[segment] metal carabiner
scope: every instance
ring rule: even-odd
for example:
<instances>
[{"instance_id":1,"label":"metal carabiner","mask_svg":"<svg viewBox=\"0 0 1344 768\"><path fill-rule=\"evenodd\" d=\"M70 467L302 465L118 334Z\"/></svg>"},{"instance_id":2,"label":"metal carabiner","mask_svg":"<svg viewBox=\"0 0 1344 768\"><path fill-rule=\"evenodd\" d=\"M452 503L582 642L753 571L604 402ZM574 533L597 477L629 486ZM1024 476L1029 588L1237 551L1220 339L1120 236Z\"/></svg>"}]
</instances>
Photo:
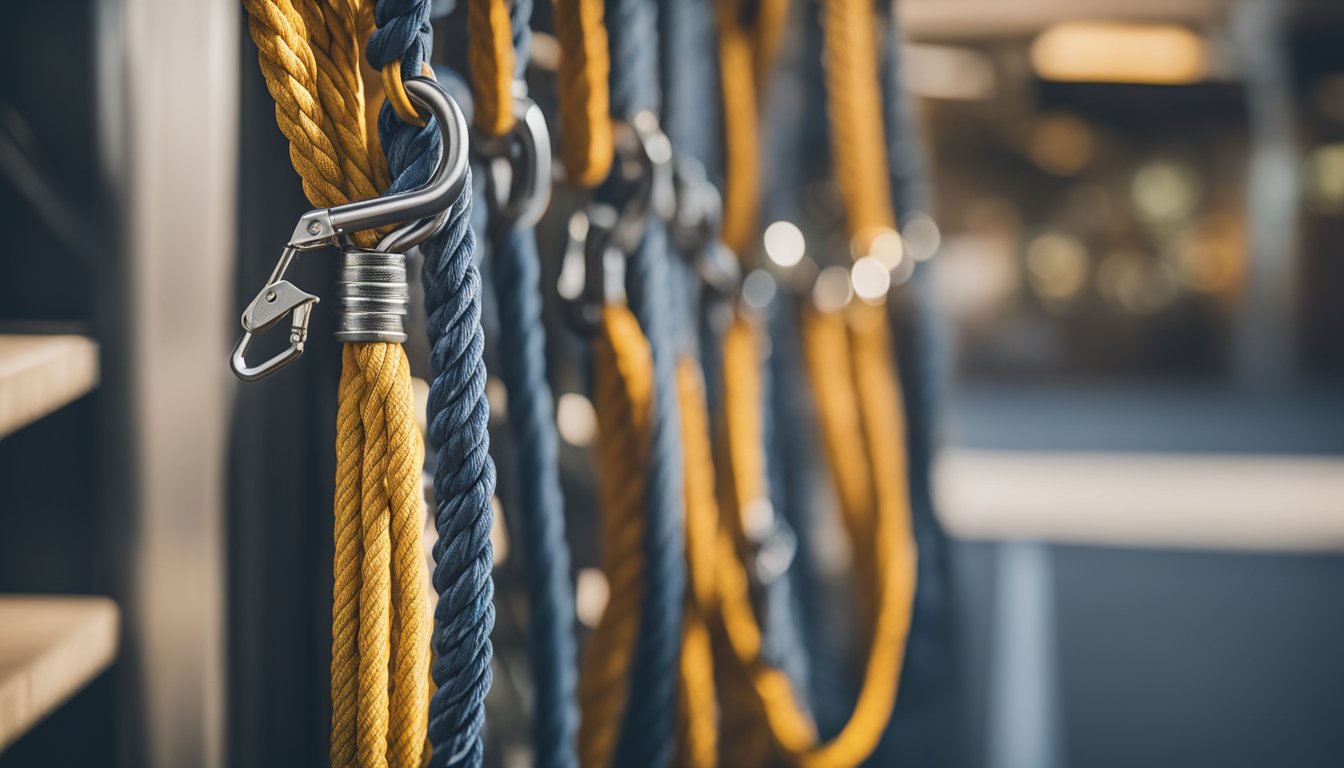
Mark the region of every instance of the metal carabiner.
<instances>
[{"instance_id":1,"label":"metal carabiner","mask_svg":"<svg viewBox=\"0 0 1344 768\"><path fill-rule=\"evenodd\" d=\"M283 252L265 287L242 313L241 322L244 332L235 346L230 358L230 365L235 374L244 381L256 381L277 371L297 359L304 350L312 306L320 301L319 297L306 293L282 277L297 251L288 246ZM266 332L279 323L286 315L292 315L288 348L257 366L249 366L244 358L253 337Z\"/></svg>"},{"instance_id":2,"label":"metal carabiner","mask_svg":"<svg viewBox=\"0 0 1344 768\"><path fill-rule=\"evenodd\" d=\"M469 133L465 116L446 90L431 78L416 77L405 81L405 88L412 101L433 115L442 137L443 152L433 173L425 184L413 190L311 211L301 216L288 245L299 250L337 244L339 238L363 230L439 217L458 197L466 183L469 158ZM420 240L430 237L437 230L429 230Z\"/></svg>"},{"instance_id":3,"label":"metal carabiner","mask_svg":"<svg viewBox=\"0 0 1344 768\"><path fill-rule=\"evenodd\" d=\"M675 208L668 220L670 234L675 245L691 264L704 285L718 298L729 298L736 294L742 282L742 272L737 259L720 240L723 227L723 200L716 186L710 181L703 165L692 157L682 156L675 161L673 172Z\"/></svg>"},{"instance_id":4,"label":"metal carabiner","mask_svg":"<svg viewBox=\"0 0 1344 768\"><path fill-rule=\"evenodd\" d=\"M656 114L651 111L645 111L637 114L630 123L617 123L615 139L619 173L628 181L637 184L621 211L612 238L612 245L628 255L636 249L643 237L648 216L654 215L663 220L669 220L675 212L676 202L672 165L673 155L671 143L660 127Z\"/></svg>"},{"instance_id":5,"label":"metal carabiner","mask_svg":"<svg viewBox=\"0 0 1344 768\"><path fill-rule=\"evenodd\" d=\"M573 213L569 227L572 249L581 251L583 267L582 287L570 298L562 298L562 306L574 329L584 336L595 336L600 326L602 310L610 298L609 293L620 288L620 281L608 281L608 258L614 255L613 261L618 265L625 254L616 255L618 251L613 242L618 227L619 217L615 209L607 205L593 203Z\"/></svg>"},{"instance_id":6,"label":"metal carabiner","mask_svg":"<svg viewBox=\"0 0 1344 768\"><path fill-rule=\"evenodd\" d=\"M434 235L443 225L466 183L469 158L467 121L457 104L441 86L431 79L419 77L404 81L411 100L434 116L442 139L443 150L435 170L423 186L401 193L306 212L300 219L269 280L241 316L243 332L230 357L230 367L243 381L254 381L266 377L298 358L303 353L312 306L320 301L282 278L297 252L340 244L355 232L402 223L406 224L383 238L378 250L402 253ZM244 357L253 337L271 329L288 314L293 314L289 348L257 366L249 366Z\"/></svg>"},{"instance_id":7,"label":"metal carabiner","mask_svg":"<svg viewBox=\"0 0 1344 768\"><path fill-rule=\"evenodd\" d=\"M550 137L544 113L525 93L515 93L513 101L514 128L510 133L496 137L475 136L473 151L484 164L486 171L487 201L490 208L490 226L503 229L515 228L528 229L534 227L546 210L550 201L552 173L552 161Z\"/></svg>"}]
</instances>

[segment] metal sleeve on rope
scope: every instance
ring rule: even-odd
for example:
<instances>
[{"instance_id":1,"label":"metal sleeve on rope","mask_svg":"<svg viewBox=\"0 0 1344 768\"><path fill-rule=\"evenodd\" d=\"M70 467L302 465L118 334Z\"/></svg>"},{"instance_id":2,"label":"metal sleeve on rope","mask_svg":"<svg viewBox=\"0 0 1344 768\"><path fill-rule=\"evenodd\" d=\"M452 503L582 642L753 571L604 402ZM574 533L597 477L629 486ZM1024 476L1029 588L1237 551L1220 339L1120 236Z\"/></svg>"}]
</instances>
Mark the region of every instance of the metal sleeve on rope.
<instances>
[{"instance_id":1,"label":"metal sleeve on rope","mask_svg":"<svg viewBox=\"0 0 1344 768\"><path fill-rule=\"evenodd\" d=\"M344 342L374 342L403 343L407 339L403 322L409 298L404 254L348 250L343 255L342 267L337 282L342 309L339 329L335 334L337 340Z\"/></svg>"}]
</instances>

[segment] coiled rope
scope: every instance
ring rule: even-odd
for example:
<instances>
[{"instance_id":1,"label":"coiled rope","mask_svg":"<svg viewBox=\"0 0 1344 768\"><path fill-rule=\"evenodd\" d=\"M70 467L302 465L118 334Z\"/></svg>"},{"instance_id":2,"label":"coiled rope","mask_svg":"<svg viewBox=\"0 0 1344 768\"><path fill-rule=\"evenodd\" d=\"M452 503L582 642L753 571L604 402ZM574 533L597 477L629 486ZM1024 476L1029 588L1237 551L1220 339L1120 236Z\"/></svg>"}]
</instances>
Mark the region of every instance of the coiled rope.
<instances>
[{"instance_id":1,"label":"coiled rope","mask_svg":"<svg viewBox=\"0 0 1344 768\"><path fill-rule=\"evenodd\" d=\"M334 517L331 763L335 766L419 766L424 752L429 664L426 574L421 543L419 480L424 448L415 426L408 362L400 344L345 344L338 396L337 478ZM337 7L284 0L245 0L251 35L259 50L259 63L276 106L277 123L290 143L290 155L312 205L325 207L374 196L388 186L388 171L376 141L370 136L364 112L364 87L358 63L360 31L369 27L369 6L356 2ZM357 244L371 246L377 233L357 233Z\"/></svg>"},{"instance_id":2,"label":"coiled rope","mask_svg":"<svg viewBox=\"0 0 1344 768\"><path fill-rule=\"evenodd\" d=\"M487 228L494 261L493 283L499 305L500 371L509 396L510 411L508 421L516 465L515 504L519 518L529 604L528 648L535 693L532 716L535 765L547 768L563 768L576 765L577 693L578 670L574 623L574 592L570 576L570 555L565 533L564 500L560 484L558 442L552 393L546 377L546 333L542 323L541 272L535 234L498 215ZM530 38L531 0L471 0L468 6L468 42L477 129L488 136L503 140L515 127L513 82L523 77Z\"/></svg>"}]
</instances>

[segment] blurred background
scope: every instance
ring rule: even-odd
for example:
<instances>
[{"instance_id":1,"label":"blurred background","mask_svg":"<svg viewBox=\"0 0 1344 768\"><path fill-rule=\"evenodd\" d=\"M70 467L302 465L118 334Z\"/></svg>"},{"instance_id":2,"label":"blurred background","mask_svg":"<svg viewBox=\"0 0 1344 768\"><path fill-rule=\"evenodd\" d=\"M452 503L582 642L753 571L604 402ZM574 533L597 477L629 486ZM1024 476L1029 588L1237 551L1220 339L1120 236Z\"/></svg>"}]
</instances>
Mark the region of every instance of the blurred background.
<instances>
[{"instance_id":1,"label":"blurred background","mask_svg":"<svg viewBox=\"0 0 1344 768\"><path fill-rule=\"evenodd\" d=\"M947 530L945 602L951 613L931 704L905 716L902 753L909 764L1001 768L1160 766L1339 766L1344 760L1344 611L1344 216L1344 5L1326 0L900 0L904 81L915 100L929 211L906 218L901 231L938 320L936 511ZM301 364L262 385L236 386L225 365L239 310L263 282L305 201L274 120L240 5L228 0L10 0L0 47L0 593L52 598L0 597L0 765L322 765L326 752L331 477L337 346L318 331ZM500 613L489 747L494 765L529 766L519 564L508 559L507 520L497 546ZM553 349L569 499L590 500L592 422L577 339L557 335ZM591 504L572 501L571 538L580 569L597 561ZM335 260L300 262L294 280L329 295ZM559 243L565 199L540 232ZM823 209L834 192L821 184L807 193ZM593 590L579 571L580 620Z\"/></svg>"}]
</instances>

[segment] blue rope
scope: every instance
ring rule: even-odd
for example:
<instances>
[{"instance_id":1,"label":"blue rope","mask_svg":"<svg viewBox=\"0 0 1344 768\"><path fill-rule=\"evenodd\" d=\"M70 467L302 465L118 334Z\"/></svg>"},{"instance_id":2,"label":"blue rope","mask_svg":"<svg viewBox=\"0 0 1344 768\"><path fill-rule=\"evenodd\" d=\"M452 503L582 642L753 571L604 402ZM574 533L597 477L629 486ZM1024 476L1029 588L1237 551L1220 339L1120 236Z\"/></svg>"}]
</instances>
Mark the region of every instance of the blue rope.
<instances>
[{"instance_id":1,"label":"blue rope","mask_svg":"<svg viewBox=\"0 0 1344 768\"><path fill-rule=\"evenodd\" d=\"M848 604L830 591L812 534L815 528L813 501L817 467L821 462L814 413L801 352L799 299L781 294L772 305L769 317L773 350L769 361L771 382L769 417L775 437L767 442L772 497L776 510L796 533L797 548L789 575L802 657L806 664L806 681L798 690L806 691L822 740L836 736L852 709L855 681ZM814 149L829 146L829 125L824 111L813 107L825 100L824 71L816 65L816 52L824 46L815 3L792 3L792 16L780 49L779 68L800 96L770 100L765 113L767 156L791 160L770 165L772 181L763 191L765 220L788 220L805 229L809 243L825 239L808 223L802 192L816 182L830 177L829 154Z\"/></svg>"},{"instance_id":2,"label":"blue rope","mask_svg":"<svg viewBox=\"0 0 1344 768\"><path fill-rule=\"evenodd\" d=\"M667 303L668 253L664 223L650 216L642 242L627 261L626 284L629 303L649 341L654 359L656 389L653 431L645 493L644 589L628 697L613 765L661 768L670 764L675 746L676 697L685 588L683 474L672 321ZM610 103L613 116L629 121L642 110L658 110L657 45L656 13L652 0L608 0L605 7L611 53ZM600 191L609 198L617 194L609 187Z\"/></svg>"},{"instance_id":3,"label":"blue rope","mask_svg":"<svg viewBox=\"0 0 1344 768\"><path fill-rule=\"evenodd\" d=\"M654 361L656 390L653 432L645 494L645 582L636 647L631 669L630 692L613 765L658 768L670 764L673 752L683 604L685 593L683 468L672 322L667 293L668 273L666 233L661 222L651 219L642 243L628 261L626 283L630 304L651 344Z\"/></svg>"},{"instance_id":4,"label":"blue rope","mask_svg":"<svg viewBox=\"0 0 1344 768\"><path fill-rule=\"evenodd\" d=\"M488 229L493 255L493 285L498 304L499 340L497 345L501 374L510 398L508 425L512 439L516 498L513 508L518 514L529 604L528 649L536 695L532 717L535 765L541 768L571 768L577 765L577 654L574 634L575 598L570 575L570 553L565 534L564 499L560 483L558 443L553 396L547 379L546 334L542 319L541 268L534 231L508 227L492 227ZM515 0L510 9L517 63L515 74L521 77L525 69L530 38L531 0Z\"/></svg>"},{"instance_id":5,"label":"blue rope","mask_svg":"<svg viewBox=\"0 0 1344 768\"><path fill-rule=\"evenodd\" d=\"M532 725L537 767L560 768L577 765L575 743L578 715L576 707L577 672L574 630L574 594L570 578L570 556L565 534L564 503L558 472L558 443L551 390L546 378L545 333L542 323L541 277L535 237L531 230L511 229L492 233L494 287L499 305L499 360L502 377L509 393L509 429L514 443L516 503L512 506L519 516L529 602L529 653L536 693Z\"/></svg>"},{"instance_id":6,"label":"blue rope","mask_svg":"<svg viewBox=\"0 0 1344 768\"><path fill-rule=\"evenodd\" d=\"M434 482L437 503L434 584L439 596L435 611L433 679L437 687L430 701L429 740L433 748L430 766L481 766L483 759L484 700L492 681L490 636L494 623L491 530L495 469L489 454L488 405L485 395L484 336L481 326L481 279L473 260L476 241L471 229L472 195L470 177L443 230L422 246L424 285L433 378L429 395L429 443L437 448ZM401 57L403 78L418 75L432 48L428 0L378 0L375 10L376 29L365 52L375 69ZM422 129L401 122L385 103L379 118L380 135L394 180L388 193L415 187L426 181L441 151L439 134L433 124Z\"/></svg>"},{"instance_id":7,"label":"blue rope","mask_svg":"<svg viewBox=\"0 0 1344 768\"><path fill-rule=\"evenodd\" d=\"M934 700L944 700L951 693L953 628L951 622L946 556L947 538L934 513L931 485L931 462L934 449L932 424L937 371L931 286L927 265L920 265L904 297L908 301L895 324L894 342L900 363L907 420L908 463L915 539L918 551L918 585L896 711L871 761L873 765L893 764L902 755L946 752L953 747L938 741L938 729L928 727ZM891 181L896 208L901 217L925 208L927 200L921 148L915 130L910 97L902 85L901 34L894 7L889 14L883 76L885 120ZM923 713L918 719L907 716L918 709ZM949 731L941 741L954 738ZM944 719L952 715L946 710L941 714Z\"/></svg>"}]
</instances>

